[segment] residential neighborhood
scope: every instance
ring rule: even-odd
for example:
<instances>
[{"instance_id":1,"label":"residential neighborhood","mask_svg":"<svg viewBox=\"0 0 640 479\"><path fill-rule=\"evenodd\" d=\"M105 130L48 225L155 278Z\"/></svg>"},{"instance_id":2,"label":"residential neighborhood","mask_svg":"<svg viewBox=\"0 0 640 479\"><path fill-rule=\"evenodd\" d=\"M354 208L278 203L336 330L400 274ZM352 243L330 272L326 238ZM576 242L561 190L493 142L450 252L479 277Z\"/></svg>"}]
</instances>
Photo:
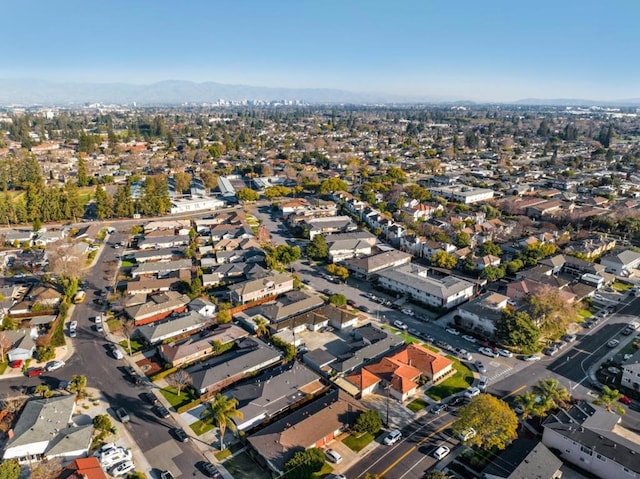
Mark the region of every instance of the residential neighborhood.
<instances>
[{"instance_id":1,"label":"residential neighborhood","mask_svg":"<svg viewBox=\"0 0 640 479\"><path fill-rule=\"evenodd\" d=\"M54 477L171 477L420 479L430 471L457 478L576 477L640 477L640 298L640 232L638 111L624 109L537 107L288 107L132 108L103 105L71 109L0 109L0 179L6 193L0 196L0 319L0 449L2 460L31 475L46 467ZM71 122L82 126L79 134L63 126Z\"/></svg>"}]
</instances>

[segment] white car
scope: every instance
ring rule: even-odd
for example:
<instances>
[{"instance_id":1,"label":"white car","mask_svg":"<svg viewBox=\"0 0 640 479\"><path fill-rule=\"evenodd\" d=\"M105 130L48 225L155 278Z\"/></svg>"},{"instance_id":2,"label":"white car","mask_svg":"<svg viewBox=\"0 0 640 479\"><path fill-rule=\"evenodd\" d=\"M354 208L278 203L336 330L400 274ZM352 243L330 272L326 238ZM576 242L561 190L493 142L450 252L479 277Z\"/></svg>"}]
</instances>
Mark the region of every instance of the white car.
<instances>
[{"instance_id":1,"label":"white car","mask_svg":"<svg viewBox=\"0 0 640 479\"><path fill-rule=\"evenodd\" d=\"M495 352L491 349L487 347L482 347L478 349L479 352L486 356L493 358L495 358L499 356L498 353Z\"/></svg>"},{"instance_id":2,"label":"white car","mask_svg":"<svg viewBox=\"0 0 640 479\"><path fill-rule=\"evenodd\" d=\"M480 394L480 389L476 387L473 387L468 389L464 392L464 396L467 398L472 398Z\"/></svg>"},{"instance_id":3,"label":"white car","mask_svg":"<svg viewBox=\"0 0 640 479\"><path fill-rule=\"evenodd\" d=\"M58 360L54 361L48 362L45 368L47 372L51 371L54 371L61 368L65 366L65 362L61 360Z\"/></svg>"},{"instance_id":4,"label":"white car","mask_svg":"<svg viewBox=\"0 0 640 479\"><path fill-rule=\"evenodd\" d=\"M342 457L339 453L332 449L329 449L325 450L325 456L328 461L332 463L338 464L342 461Z\"/></svg>"},{"instance_id":5,"label":"white car","mask_svg":"<svg viewBox=\"0 0 640 479\"><path fill-rule=\"evenodd\" d=\"M107 450L99 455L99 461L102 466L108 469L109 468L120 463L132 460L132 454L131 450L120 447L115 447L117 448Z\"/></svg>"},{"instance_id":6,"label":"white car","mask_svg":"<svg viewBox=\"0 0 640 479\"><path fill-rule=\"evenodd\" d=\"M497 353L501 356L505 357L510 358L513 356L512 352L505 349L497 349Z\"/></svg>"},{"instance_id":7,"label":"white car","mask_svg":"<svg viewBox=\"0 0 640 479\"><path fill-rule=\"evenodd\" d=\"M385 437L383 441L385 445L392 445L394 444L401 439L402 435L401 431L400 431L396 429L389 432Z\"/></svg>"},{"instance_id":8,"label":"white car","mask_svg":"<svg viewBox=\"0 0 640 479\"><path fill-rule=\"evenodd\" d=\"M476 436L476 433L475 429L470 427L470 428L463 430L458 436L461 441L466 441Z\"/></svg>"},{"instance_id":9,"label":"white car","mask_svg":"<svg viewBox=\"0 0 640 479\"><path fill-rule=\"evenodd\" d=\"M116 477L122 476L132 471L135 467L133 461L125 461L118 464L111 469L110 474Z\"/></svg>"},{"instance_id":10,"label":"white car","mask_svg":"<svg viewBox=\"0 0 640 479\"><path fill-rule=\"evenodd\" d=\"M402 313L409 316L413 316L416 314L410 309L408 309L406 308L401 310Z\"/></svg>"},{"instance_id":11,"label":"white car","mask_svg":"<svg viewBox=\"0 0 640 479\"><path fill-rule=\"evenodd\" d=\"M457 330L453 328L446 328L445 331L451 334L455 335L459 335L461 334L460 331Z\"/></svg>"},{"instance_id":12,"label":"white car","mask_svg":"<svg viewBox=\"0 0 640 479\"><path fill-rule=\"evenodd\" d=\"M433 456L438 460L440 460L447 456L450 452L450 449L446 446L440 446L434 451Z\"/></svg>"},{"instance_id":13,"label":"white car","mask_svg":"<svg viewBox=\"0 0 640 479\"><path fill-rule=\"evenodd\" d=\"M76 320L69 322L69 330L73 330L77 329L78 322Z\"/></svg>"},{"instance_id":14,"label":"white car","mask_svg":"<svg viewBox=\"0 0 640 479\"><path fill-rule=\"evenodd\" d=\"M394 326L400 329L405 330L408 328L406 324L398 320L395 320L393 323Z\"/></svg>"},{"instance_id":15,"label":"white car","mask_svg":"<svg viewBox=\"0 0 640 479\"><path fill-rule=\"evenodd\" d=\"M476 343L478 341L473 336L467 335L463 335L462 338L463 339L467 341L472 343Z\"/></svg>"},{"instance_id":16,"label":"white car","mask_svg":"<svg viewBox=\"0 0 640 479\"><path fill-rule=\"evenodd\" d=\"M541 359L540 356L536 355L528 355L523 358L524 361L538 361Z\"/></svg>"},{"instance_id":17,"label":"white car","mask_svg":"<svg viewBox=\"0 0 640 479\"><path fill-rule=\"evenodd\" d=\"M120 360L124 358L124 356L122 352L119 349L115 348L112 350L112 354L115 359Z\"/></svg>"},{"instance_id":18,"label":"white car","mask_svg":"<svg viewBox=\"0 0 640 479\"><path fill-rule=\"evenodd\" d=\"M93 318L93 322L96 324L98 324L102 323L102 319L101 316L97 316Z\"/></svg>"}]
</instances>

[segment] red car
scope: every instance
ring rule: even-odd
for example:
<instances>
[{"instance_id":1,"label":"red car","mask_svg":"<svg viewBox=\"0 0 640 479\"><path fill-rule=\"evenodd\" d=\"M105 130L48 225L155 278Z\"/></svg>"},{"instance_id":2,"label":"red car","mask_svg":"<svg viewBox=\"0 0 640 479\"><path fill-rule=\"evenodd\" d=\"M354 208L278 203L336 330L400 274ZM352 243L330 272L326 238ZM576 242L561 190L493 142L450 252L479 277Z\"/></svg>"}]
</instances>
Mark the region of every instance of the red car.
<instances>
[{"instance_id":1,"label":"red car","mask_svg":"<svg viewBox=\"0 0 640 479\"><path fill-rule=\"evenodd\" d=\"M32 377L39 376L45 372L44 368L43 368L37 367L39 368L31 368L27 370L26 374L28 377Z\"/></svg>"},{"instance_id":2,"label":"red car","mask_svg":"<svg viewBox=\"0 0 640 479\"><path fill-rule=\"evenodd\" d=\"M632 403L632 399L624 395L619 399L619 403L620 402L626 405L630 405Z\"/></svg>"},{"instance_id":3,"label":"red car","mask_svg":"<svg viewBox=\"0 0 640 479\"><path fill-rule=\"evenodd\" d=\"M14 360L9 363L9 367L15 369L22 368L24 361L22 360Z\"/></svg>"}]
</instances>

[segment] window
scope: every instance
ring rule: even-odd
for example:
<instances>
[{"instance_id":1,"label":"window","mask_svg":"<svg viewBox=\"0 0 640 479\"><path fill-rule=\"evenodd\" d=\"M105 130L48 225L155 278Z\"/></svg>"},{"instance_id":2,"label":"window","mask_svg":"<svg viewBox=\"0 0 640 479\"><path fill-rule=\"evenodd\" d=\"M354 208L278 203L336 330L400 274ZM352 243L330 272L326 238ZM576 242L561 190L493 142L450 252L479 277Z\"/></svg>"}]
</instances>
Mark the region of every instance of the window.
<instances>
[{"instance_id":1,"label":"window","mask_svg":"<svg viewBox=\"0 0 640 479\"><path fill-rule=\"evenodd\" d=\"M593 454L593 452L591 449L584 446L581 446L580 451L581 449L581 452L590 456L594 455Z\"/></svg>"}]
</instances>

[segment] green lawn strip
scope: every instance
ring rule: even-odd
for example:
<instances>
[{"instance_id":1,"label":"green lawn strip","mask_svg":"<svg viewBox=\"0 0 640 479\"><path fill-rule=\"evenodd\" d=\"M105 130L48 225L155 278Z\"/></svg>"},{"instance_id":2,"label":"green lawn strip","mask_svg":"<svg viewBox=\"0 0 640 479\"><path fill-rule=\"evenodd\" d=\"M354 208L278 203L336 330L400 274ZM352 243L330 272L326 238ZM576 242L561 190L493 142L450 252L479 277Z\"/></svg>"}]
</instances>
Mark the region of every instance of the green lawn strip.
<instances>
[{"instance_id":1,"label":"green lawn strip","mask_svg":"<svg viewBox=\"0 0 640 479\"><path fill-rule=\"evenodd\" d=\"M398 329L392 327L388 328L395 334L403 338L403 339L406 344L414 343L418 343L421 341L420 340Z\"/></svg>"},{"instance_id":2,"label":"green lawn strip","mask_svg":"<svg viewBox=\"0 0 640 479\"><path fill-rule=\"evenodd\" d=\"M131 353L134 354L142 350L144 346L144 344L143 343L135 339L131 339L130 341L131 345ZM128 352L128 344L126 339L119 342L119 343L123 348L124 350Z\"/></svg>"},{"instance_id":3,"label":"green lawn strip","mask_svg":"<svg viewBox=\"0 0 640 479\"><path fill-rule=\"evenodd\" d=\"M407 408L414 412L417 412L421 410L427 406L427 402L420 398L418 398L407 404Z\"/></svg>"},{"instance_id":4,"label":"green lawn strip","mask_svg":"<svg viewBox=\"0 0 640 479\"><path fill-rule=\"evenodd\" d=\"M134 261L128 260L122 260L121 265L122 268L128 268L132 267L136 264Z\"/></svg>"},{"instance_id":5,"label":"green lawn strip","mask_svg":"<svg viewBox=\"0 0 640 479\"><path fill-rule=\"evenodd\" d=\"M215 427L208 420L204 421L202 420L198 420L195 422L190 424L189 426L193 431L195 434L199 436L213 429Z\"/></svg>"},{"instance_id":6,"label":"green lawn strip","mask_svg":"<svg viewBox=\"0 0 640 479\"><path fill-rule=\"evenodd\" d=\"M612 288L620 292L625 292L633 288L633 284L624 283L620 281L616 280L612 285Z\"/></svg>"},{"instance_id":7,"label":"green lawn strip","mask_svg":"<svg viewBox=\"0 0 640 479\"><path fill-rule=\"evenodd\" d=\"M458 393L470 387L473 382L473 372L458 360L451 356L446 356L454 362L453 366L456 371L456 373L441 383L431 387L426 391L426 395L437 401L439 401L454 394Z\"/></svg>"},{"instance_id":8,"label":"green lawn strip","mask_svg":"<svg viewBox=\"0 0 640 479\"><path fill-rule=\"evenodd\" d=\"M229 449L225 449L223 450L218 452L214 454L216 458L218 461L222 461L232 455L232 451Z\"/></svg>"},{"instance_id":9,"label":"green lawn strip","mask_svg":"<svg viewBox=\"0 0 640 479\"><path fill-rule=\"evenodd\" d=\"M172 387L167 387L159 390L161 393L174 408L176 408L193 400L190 394L186 391L181 391L180 395L178 395L176 389Z\"/></svg>"},{"instance_id":10,"label":"green lawn strip","mask_svg":"<svg viewBox=\"0 0 640 479\"><path fill-rule=\"evenodd\" d=\"M593 316L593 314L587 309L579 309L578 312L578 314L581 318L586 319L587 319Z\"/></svg>"},{"instance_id":11,"label":"green lawn strip","mask_svg":"<svg viewBox=\"0 0 640 479\"><path fill-rule=\"evenodd\" d=\"M356 436L355 433L345 438L342 442L348 447L355 452L359 452L376 438L371 433L365 433L360 436Z\"/></svg>"}]
</instances>

